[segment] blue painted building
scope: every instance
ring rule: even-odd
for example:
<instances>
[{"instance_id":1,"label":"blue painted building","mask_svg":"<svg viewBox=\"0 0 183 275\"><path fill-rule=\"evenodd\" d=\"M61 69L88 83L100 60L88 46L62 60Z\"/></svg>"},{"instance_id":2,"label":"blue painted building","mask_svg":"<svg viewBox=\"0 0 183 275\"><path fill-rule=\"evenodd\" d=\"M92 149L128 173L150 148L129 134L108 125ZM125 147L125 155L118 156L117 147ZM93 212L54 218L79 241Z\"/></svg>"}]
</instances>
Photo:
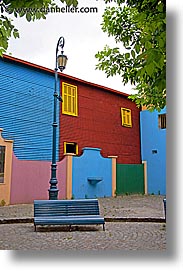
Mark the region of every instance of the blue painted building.
<instances>
[{"instance_id":1,"label":"blue painted building","mask_svg":"<svg viewBox=\"0 0 183 275\"><path fill-rule=\"evenodd\" d=\"M166 107L159 112L156 111L152 112L145 110L141 111L140 115L141 131L141 153L142 161L147 161L147 194L157 194L166 195Z\"/></svg>"},{"instance_id":2,"label":"blue painted building","mask_svg":"<svg viewBox=\"0 0 183 275\"><path fill-rule=\"evenodd\" d=\"M53 110L54 75L54 73L41 70L38 66L33 68L29 65L28 67L25 61L15 62L13 58L9 57L0 59L0 125L3 130L3 138L14 140L13 147L15 156L19 159L26 160L51 160L52 140L52 132ZM57 131L57 161L58 159L58 153L59 131ZM57 111L57 115L59 115L59 108ZM59 119L57 119L57 120L59 124Z\"/></svg>"}]
</instances>

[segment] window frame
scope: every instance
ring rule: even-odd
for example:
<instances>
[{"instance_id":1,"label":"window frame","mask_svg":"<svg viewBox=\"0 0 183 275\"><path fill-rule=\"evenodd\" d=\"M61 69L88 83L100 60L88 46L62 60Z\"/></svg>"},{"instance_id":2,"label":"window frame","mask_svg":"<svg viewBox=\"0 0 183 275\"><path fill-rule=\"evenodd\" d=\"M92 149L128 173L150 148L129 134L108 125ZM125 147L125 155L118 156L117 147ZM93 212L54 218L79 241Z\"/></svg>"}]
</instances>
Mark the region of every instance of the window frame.
<instances>
[{"instance_id":1,"label":"window frame","mask_svg":"<svg viewBox=\"0 0 183 275\"><path fill-rule=\"evenodd\" d=\"M64 154L68 154L66 150L67 149L66 146L69 145L75 145L76 147L76 152L71 154L79 155L78 154L78 144L75 142L70 142L64 141Z\"/></svg>"},{"instance_id":2,"label":"window frame","mask_svg":"<svg viewBox=\"0 0 183 275\"><path fill-rule=\"evenodd\" d=\"M131 109L121 107L121 116L122 126L130 128L132 128L132 114ZM127 120L129 121L127 124Z\"/></svg>"},{"instance_id":3,"label":"window frame","mask_svg":"<svg viewBox=\"0 0 183 275\"><path fill-rule=\"evenodd\" d=\"M0 163L2 163L2 170L0 172L0 178L2 178L2 180L0 180L0 184L4 184L5 180L5 168L6 154L6 146L2 145L0 145L0 150L3 149L1 152L3 154L0 154L1 157L2 155L2 159L0 159ZM4 156L4 160L3 158Z\"/></svg>"},{"instance_id":4,"label":"window frame","mask_svg":"<svg viewBox=\"0 0 183 275\"><path fill-rule=\"evenodd\" d=\"M64 82L62 82L62 114L64 114L77 117L78 115L78 91L77 86ZM71 102L70 105L73 106L69 108L75 109L70 111L69 110L68 104L69 100ZM70 95L67 93L69 93L68 89L70 88ZM67 109L65 105L66 103L67 105ZM67 101L65 104L65 100L67 100Z\"/></svg>"},{"instance_id":5,"label":"window frame","mask_svg":"<svg viewBox=\"0 0 183 275\"><path fill-rule=\"evenodd\" d=\"M166 129L166 113L162 113L164 114L158 114L158 126L160 130Z\"/></svg>"}]
</instances>

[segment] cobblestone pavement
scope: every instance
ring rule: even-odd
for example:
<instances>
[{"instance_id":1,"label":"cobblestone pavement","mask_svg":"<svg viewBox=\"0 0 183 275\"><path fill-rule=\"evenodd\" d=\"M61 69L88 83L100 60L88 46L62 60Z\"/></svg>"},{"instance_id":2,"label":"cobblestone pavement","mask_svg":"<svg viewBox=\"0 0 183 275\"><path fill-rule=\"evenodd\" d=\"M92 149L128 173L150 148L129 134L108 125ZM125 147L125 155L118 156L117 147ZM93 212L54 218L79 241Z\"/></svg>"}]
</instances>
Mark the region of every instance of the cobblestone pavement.
<instances>
[{"instance_id":1,"label":"cobblestone pavement","mask_svg":"<svg viewBox=\"0 0 183 275\"><path fill-rule=\"evenodd\" d=\"M0 249L11 250L60 250L166 250L166 229L164 224L150 223L129 223L119 222L111 223L112 222L106 224L106 230L102 231L102 226L78 226L77 231L74 230L70 232L67 227L49 227L49 229L44 227L40 228L38 232L34 232L34 228L33 224L8 224L0 225L1 238L0 241Z\"/></svg>"},{"instance_id":2,"label":"cobblestone pavement","mask_svg":"<svg viewBox=\"0 0 183 275\"><path fill-rule=\"evenodd\" d=\"M70 233L68 226L50 226L38 227L38 232L34 232L34 227L32 223L24 223L0 224L0 250L73 250L88 250L92 251L101 250L153 250L166 251L166 223L138 222L106 222L105 231L103 231L101 225L85 226L74 226ZM101 214L105 217L143 217L164 218L163 200L163 196L151 196L134 195L130 196L122 196L115 198L100 198L99 201ZM33 204L24 204L18 205L0 207L0 219L33 217Z\"/></svg>"},{"instance_id":3,"label":"cobblestone pavement","mask_svg":"<svg viewBox=\"0 0 183 275\"><path fill-rule=\"evenodd\" d=\"M128 196L118 196L115 198L99 198L100 212L104 217L143 217L164 218L163 200L164 196L134 195ZM33 204L21 204L17 205L12 205L8 206L0 207L0 218L20 218L33 217Z\"/></svg>"}]
</instances>

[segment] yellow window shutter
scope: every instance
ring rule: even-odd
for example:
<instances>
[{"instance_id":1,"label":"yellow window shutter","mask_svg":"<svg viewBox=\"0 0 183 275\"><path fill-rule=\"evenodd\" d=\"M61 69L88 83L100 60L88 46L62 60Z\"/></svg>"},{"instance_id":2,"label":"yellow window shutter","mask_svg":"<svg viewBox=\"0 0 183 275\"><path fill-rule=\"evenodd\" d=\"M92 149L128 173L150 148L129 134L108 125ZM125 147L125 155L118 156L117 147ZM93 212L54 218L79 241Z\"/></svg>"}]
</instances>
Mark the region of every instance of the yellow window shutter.
<instances>
[{"instance_id":1,"label":"yellow window shutter","mask_svg":"<svg viewBox=\"0 0 183 275\"><path fill-rule=\"evenodd\" d=\"M73 116L78 116L78 109L77 90L77 86L72 85L64 82L62 82L62 90L63 96L62 109L62 113L65 114Z\"/></svg>"},{"instance_id":2,"label":"yellow window shutter","mask_svg":"<svg viewBox=\"0 0 183 275\"><path fill-rule=\"evenodd\" d=\"M122 124L122 126L128 127L132 127L132 126L131 110L130 109L122 108L121 109Z\"/></svg>"}]
</instances>

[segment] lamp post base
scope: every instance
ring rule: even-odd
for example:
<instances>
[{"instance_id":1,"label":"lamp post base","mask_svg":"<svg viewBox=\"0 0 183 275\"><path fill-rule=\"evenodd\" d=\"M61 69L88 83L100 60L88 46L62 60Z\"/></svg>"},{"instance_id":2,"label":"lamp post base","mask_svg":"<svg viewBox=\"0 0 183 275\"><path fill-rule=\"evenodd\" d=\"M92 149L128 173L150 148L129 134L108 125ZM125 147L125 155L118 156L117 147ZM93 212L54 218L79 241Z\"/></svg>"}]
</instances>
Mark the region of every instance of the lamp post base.
<instances>
[{"instance_id":1,"label":"lamp post base","mask_svg":"<svg viewBox=\"0 0 183 275\"><path fill-rule=\"evenodd\" d=\"M57 200L58 198L58 194L59 190L56 188L52 189L54 188L50 188L49 190L48 188L49 196L49 200Z\"/></svg>"}]
</instances>

